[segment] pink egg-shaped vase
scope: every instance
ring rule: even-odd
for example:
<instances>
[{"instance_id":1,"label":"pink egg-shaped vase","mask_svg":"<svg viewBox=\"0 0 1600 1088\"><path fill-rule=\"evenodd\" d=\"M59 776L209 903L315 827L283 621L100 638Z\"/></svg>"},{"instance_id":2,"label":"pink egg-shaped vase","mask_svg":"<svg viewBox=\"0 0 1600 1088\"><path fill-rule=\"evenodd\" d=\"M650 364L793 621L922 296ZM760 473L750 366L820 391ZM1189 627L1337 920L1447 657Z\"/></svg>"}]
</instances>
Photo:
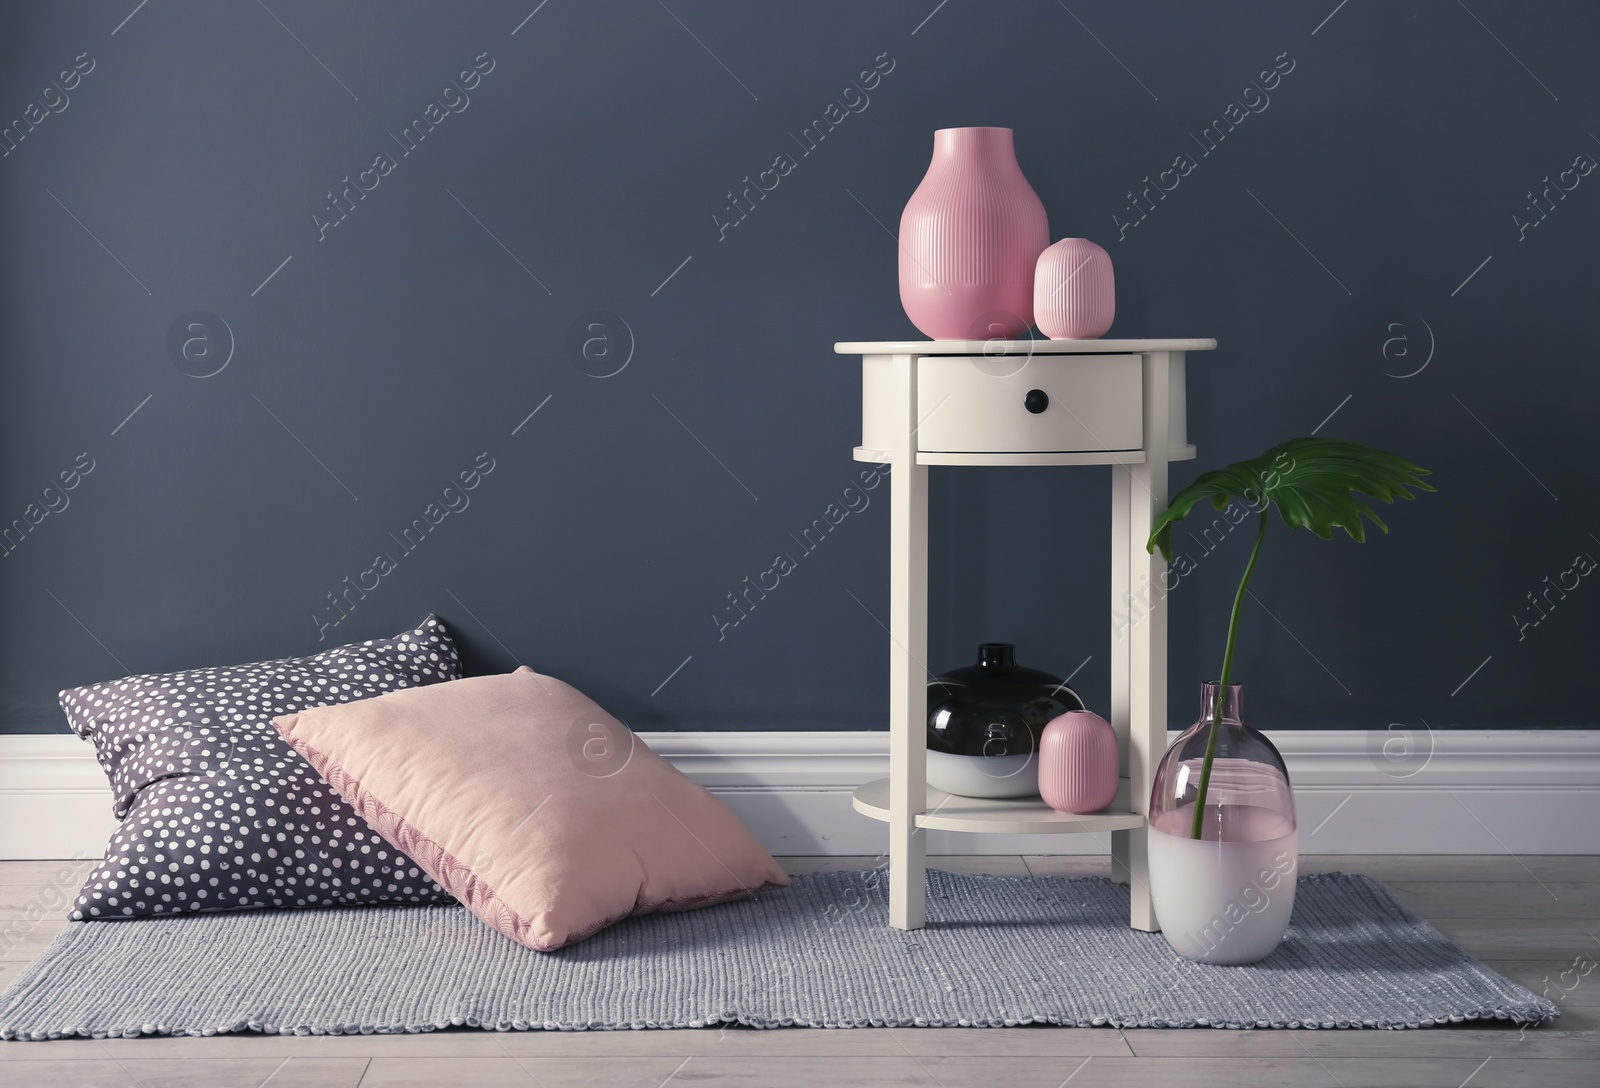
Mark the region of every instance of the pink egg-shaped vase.
<instances>
[{"instance_id":1,"label":"pink egg-shaped vase","mask_svg":"<svg viewBox=\"0 0 1600 1088\"><path fill-rule=\"evenodd\" d=\"M1044 728L1039 747L1039 787L1042 798L1053 809L1068 813L1083 814L1101 811L1115 799L1119 784L1119 759L1116 733L1108 722L1090 711L1074 709L1053 719Z\"/></svg>"},{"instance_id":2,"label":"pink egg-shaped vase","mask_svg":"<svg viewBox=\"0 0 1600 1088\"><path fill-rule=\"evenodd\" d=\"M1084 238L1067 238L1050 245L1039 257L1034 282L1034 314L1039 330L1052 339L1093 339L1102 336L1111 326L1115 313L1115 295L1112 263L1108 253L1100 246Z\"/></svg>"},{"instance_id":3,"label":"pink egg-shaped vase","mask_svg":"<svg viewBox=\"0 0 1600 1088\"><path fill-rule=\"evenodd\" d=\"M901 301L909 318L920 331L936 340L1016 339L1026 334L1033 322L1033 279L1038 256L1049 243L1048 220L1042 203L1025 178L1015 157L1012 129L983 127L937 130L930 168L902 213L899 237L899 281Z\"/></svg>"}]
</instances>

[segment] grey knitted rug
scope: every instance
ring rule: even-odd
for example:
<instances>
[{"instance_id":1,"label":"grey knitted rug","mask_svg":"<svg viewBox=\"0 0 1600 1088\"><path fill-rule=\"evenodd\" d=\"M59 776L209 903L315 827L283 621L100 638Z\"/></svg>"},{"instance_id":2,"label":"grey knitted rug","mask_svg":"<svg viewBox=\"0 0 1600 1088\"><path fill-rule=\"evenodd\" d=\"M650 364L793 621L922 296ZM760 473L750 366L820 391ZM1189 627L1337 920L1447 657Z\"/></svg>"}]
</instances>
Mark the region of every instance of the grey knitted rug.
<instances>
[{"instance_id":1,"label":"grey knitted rug","mask_svg":"<svg viewBox=\"0 0 1600 1088\"><path fill-rule=\"evenodd\" d=\"M1340 874L1301 877L1289 935L1269 959L1248 967L1210 967L1177 957L1161 936L1127 928L1128 890L1102 879L967 876L929 871L928 928L910 933L888 929L884 874L877 872L797 876L789 889L703 910L630 919L559 953L542 954L516 946L457 906L242 912L70 925L0 998L0 1039L242 1032L313 1034L421 1032L456 1025L506 1030L700 1027L729 1021L759 1027L1106 1025L1153 1027L1421 1027L1485 1018L1537 1023L1558 1016L1556 1006L1474 961L1370 878Z\"/></svg>"}]
</instances>

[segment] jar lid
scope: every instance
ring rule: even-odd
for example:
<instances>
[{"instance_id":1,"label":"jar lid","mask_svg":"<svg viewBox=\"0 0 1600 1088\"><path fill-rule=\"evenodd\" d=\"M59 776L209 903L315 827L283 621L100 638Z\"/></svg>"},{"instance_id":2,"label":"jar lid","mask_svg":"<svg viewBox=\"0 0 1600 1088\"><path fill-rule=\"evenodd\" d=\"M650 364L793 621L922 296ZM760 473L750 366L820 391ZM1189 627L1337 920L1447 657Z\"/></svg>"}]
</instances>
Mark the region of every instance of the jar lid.
<instances>
[{"instance_id":1,"label":"jar lid","mask_svg":"<svg viewBox=\"0 0 1600 1088\"><path fill-rule=\"evenodd\" d=\"M1010 643L994 642L979 644L978 661L979 666L986 669L1015 669L1015 645Z\"/></svg>"}]
</instances>

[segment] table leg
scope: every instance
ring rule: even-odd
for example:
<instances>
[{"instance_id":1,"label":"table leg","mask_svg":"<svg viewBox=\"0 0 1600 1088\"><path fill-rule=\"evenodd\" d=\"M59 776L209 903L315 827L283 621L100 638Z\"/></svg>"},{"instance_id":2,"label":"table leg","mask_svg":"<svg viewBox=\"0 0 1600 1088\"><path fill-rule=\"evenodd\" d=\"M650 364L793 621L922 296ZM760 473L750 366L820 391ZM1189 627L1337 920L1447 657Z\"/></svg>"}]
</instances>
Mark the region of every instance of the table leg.
<instances>
[{"instance_id":1,"label":"table leg","mask_svg":"<svg viewBox=\"0 0 1600 1088\"><path fill-rule=\"evenodd\" d=\"M1130 466L1127 506L1127 567L1133 602L1142 609L1142 617L1128 626L1127 677L1128 699L1128 769L1131 803L1135 811L1147 814L1154 770L1166 748L1166 688L1167 654L1166 564L1159 552L1149 553L1145 547L1156 518L1167 507L1172 359L1170 353L1156 352L1143 355L1145 464ZM1148 827L1130 831L1123 845L1121 862L1130 888L1130 926L1147 932L1159 929L1148 880Z\"/></svg>"},{"instance_id":2,"label":"table leg","mask_svg":"<svg viewBox=\"0 0 1600 1088\"><path fill-rule=\"evenodd\" d=\"M914 822L926 805L927 507L928 467L916 465L916 357L896 355L892 361L895 388L891 454L890 570L890 926L901 929L922 929L925 918L925 834Z\"/></svg>"},{"instance_id":3,"label":"table leg","mask_svg":"<svg viewBox=\"0 0 1600 1088\"><path fill-rule=\"evenodd\" d=\"M1119 797L1125 797L1132 811L1141 811L1138 800L1133 797L1129 752L1130 650L1135 628L1144 615L1145 601L1135 596L1131 579L1130 531L1132 499L1132 479L1130 466L1113 465L1111 469L1112 485L1111 518L1111 592L1110 705L1108 718L1118 737L1120 777ZM1111 878L1115 883L1130 884L1132 831L1112 831L1111 836Z\"/></svg>"}]
</instances>

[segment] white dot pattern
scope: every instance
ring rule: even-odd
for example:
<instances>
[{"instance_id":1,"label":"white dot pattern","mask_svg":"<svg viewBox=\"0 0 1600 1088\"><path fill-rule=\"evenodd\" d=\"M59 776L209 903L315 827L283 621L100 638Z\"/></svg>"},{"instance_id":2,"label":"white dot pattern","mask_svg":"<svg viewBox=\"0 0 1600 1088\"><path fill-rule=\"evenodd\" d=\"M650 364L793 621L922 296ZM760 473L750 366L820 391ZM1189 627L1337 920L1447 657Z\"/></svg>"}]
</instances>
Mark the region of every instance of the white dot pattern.
<instances>
[{"instance_id":1,"label":"white dot pattern","mask_svg":"<svg viewBox=\"0 0 1600 1088\"><path fill-rule=\"evenodd\" d=\"M68 917L79 921L252 908L450 902L454 900L409 858L382 839L273 728L272 717L460 677L460 660L445 626L431 614L421 626L394 638L346 645L309 657L134 677L63 691L59 698L73 732L93 743L114 790L114 814L124 821L109 840L105 859L89 876Z\"/></svg>"}]
</instances>

